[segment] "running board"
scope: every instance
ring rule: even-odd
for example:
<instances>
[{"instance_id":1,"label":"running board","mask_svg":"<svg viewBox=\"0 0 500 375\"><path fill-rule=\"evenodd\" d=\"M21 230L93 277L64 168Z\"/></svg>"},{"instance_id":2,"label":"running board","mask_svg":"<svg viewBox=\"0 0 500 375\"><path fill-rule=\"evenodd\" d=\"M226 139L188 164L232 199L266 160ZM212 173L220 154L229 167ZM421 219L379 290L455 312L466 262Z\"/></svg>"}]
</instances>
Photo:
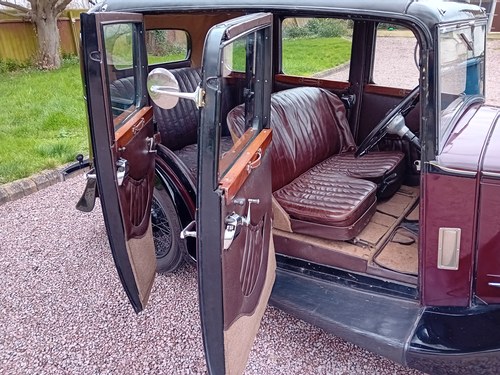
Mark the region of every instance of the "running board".
<instances>
[{"instance_id":1,"label":"running board","mask_svg":"<svg viewBox=\"0 0 500 375\"><path fill-rule=\"evenodd\" d=\"M359 346L397 362L405 365L405 350L414 330L422 310L418 301L372 293L331 282L327 282L289 270L277 269L276 274L276 279L270 301L272 305L300 319L310 323Z\"/></svg>"}]
</instances>

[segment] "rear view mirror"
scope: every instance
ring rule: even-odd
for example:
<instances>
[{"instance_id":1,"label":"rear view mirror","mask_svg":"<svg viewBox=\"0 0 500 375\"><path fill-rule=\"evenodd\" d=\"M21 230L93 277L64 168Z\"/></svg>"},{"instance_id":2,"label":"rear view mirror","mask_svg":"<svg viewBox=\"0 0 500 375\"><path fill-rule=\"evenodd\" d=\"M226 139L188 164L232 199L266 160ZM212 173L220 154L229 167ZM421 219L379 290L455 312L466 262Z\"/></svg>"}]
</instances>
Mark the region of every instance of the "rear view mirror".
<instances>
[{"instance_id":1,"label":"rear view mirror","mask_svg":"<svg viewBox=\"0 0 500 375\"><path fill-rule=\"evenodd\" d=\"M203 105L203 91L199 85L193 93L184 93L179 91L179 84L176 78L169 70L162 68L155 68L148 75L147 83L148 93L155 104L164 109L171 109L177 105L179 98L189 99L194 101L199 109Z\"/></svg>"}]
</instances>

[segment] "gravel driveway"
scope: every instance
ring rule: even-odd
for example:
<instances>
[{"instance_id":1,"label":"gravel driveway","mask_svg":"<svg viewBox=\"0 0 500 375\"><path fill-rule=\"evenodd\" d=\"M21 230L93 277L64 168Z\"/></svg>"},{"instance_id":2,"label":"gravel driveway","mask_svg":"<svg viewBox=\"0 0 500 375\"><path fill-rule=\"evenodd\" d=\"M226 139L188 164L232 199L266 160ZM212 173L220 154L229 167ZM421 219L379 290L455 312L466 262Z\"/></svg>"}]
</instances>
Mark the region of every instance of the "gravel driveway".
<instances>
[{"instance_id":1,"label":"gravel driveway","mask_svg":"<svg viewBox=\"0 0 500 375\"><path fill-rule=\"evenodd\" d=\"M99 205L91 214L83 214L73 208L85 184L81 178L75 178L19 200L0 206L0 271L2 283L0 294L0 374L186 374L206 372L201 338L197 300L196 274L193 266L187 266L173 275L157 277L150 304L144 313L136 315L130 306L119 282L112 260ZM420 374L366 351L269 306L247 367L248 374ZM493 81L500 64L500 41L488 41L487 94L489 103L500 104L500 86Z\"/></svg>"}]
</instances>

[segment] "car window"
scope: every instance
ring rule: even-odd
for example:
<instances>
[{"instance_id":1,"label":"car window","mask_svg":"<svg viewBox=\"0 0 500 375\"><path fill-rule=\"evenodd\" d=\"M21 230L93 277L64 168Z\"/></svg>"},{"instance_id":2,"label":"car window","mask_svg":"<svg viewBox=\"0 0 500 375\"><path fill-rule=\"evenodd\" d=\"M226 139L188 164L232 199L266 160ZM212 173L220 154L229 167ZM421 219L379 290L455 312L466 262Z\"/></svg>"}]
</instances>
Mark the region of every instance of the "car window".
<instances>
[{"instance_id":1,"label":"car window","mask_svg":"<svg viewBox=\"0 0 500 375\"><path fill-rule=\"evenodd\" d=\"M230 151L221 149L219 169L221 178L229 170L238 156L263 128L268 119L264 106L269 106L268 102L262 102L266 92L270 93L270 71L271 67L270 60L270 35L270 28L266 27L233 39L225 43L222 50L221 73L222 77L221 84L221 92L233 93L239 96L238 100L241 104L231 110L226 119L233 145ZM226 95L221 95L222 107L227 107L226 102L235 99ZM235 85L241 86L241 94L234 93Z\"/></svg>"},{"instance_id":2,"label":"car window","mask_svg":"<svg viewBox=\"0 0 500 375\"><path fill-rule=\"evenodd\" d=\"M352 22L347 20L331 18L294 18L285 18L282 23L282 56L281 67L284 74L290 75L343 81L347 81L349 77L349 65L351 56L352 36Z\"/></svg>"},{"instance_id":3,"label":"car window","mask_svg":"<svg viewBox=\"0 0 500 375\"><path fill-rule=\"evenodd\" d=\"M413 89L418 85L419 79L419 70L415 62L415 52L417 44L417 40L412 31L402 26L392 24L380 23L377 28L372 76L372 83L383 86L407 89Z\"/></svg>"},{"instance_id":4,"label":"car window","mask_svg":"<svg viewBox=\"0 0 500 375\"><path fill-rule=\"evenodd\" d=\"M185 30L169 29L146 30L146 48L148 56L148 64L150 65L170 62L183 61L189 57L190 51L190 40L189 35Z\"/></svg>"},{"instance_id":5,"label":"car window","mask_svg":"<svg viewBox=\"0 0 500 375\"><path fill-rule=\"evenodd\" d=\"M132 23L122 23L118 24L103 25L104 42L106 57L107 78L109 87L112 114L116 131L124 122L127 117L136 110L138 100L135 82L137 73L133 67L141 65L138 63L139 55L133 51L136 44L136 26Z\"/></svg>"},{"instance_id":6,"label":"car window","mask_svg":"<svg viewBox=\"0 0 500 375\"><path fill-rule=\"evenodd\" d=\"M440 27L438 44L439 52L438 56L439 70L439 102L440 118L438 136L438 141L440 149L444 146L446 139L451 131L454 117L468 98L475 96L484 96L485 46L485 25L458 27L453 25Z\"/></svg>"}]
</instances>

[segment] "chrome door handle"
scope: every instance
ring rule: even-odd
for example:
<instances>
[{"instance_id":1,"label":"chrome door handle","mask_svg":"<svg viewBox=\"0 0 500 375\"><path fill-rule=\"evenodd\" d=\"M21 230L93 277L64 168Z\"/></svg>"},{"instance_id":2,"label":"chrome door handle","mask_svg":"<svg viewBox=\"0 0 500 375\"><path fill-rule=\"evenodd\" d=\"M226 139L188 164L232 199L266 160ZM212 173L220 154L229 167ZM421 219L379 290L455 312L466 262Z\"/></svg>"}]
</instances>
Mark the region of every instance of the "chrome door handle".
<instances>
[{"instance_id":1,"label":"chrome door handle","mask_svg":"<svg viewBox=\"0 0 500 375\"><path fill-rule=\"evenodd\" d=\"M117 170L117 180L118 186L121 186L128 172L128 161L125 159L121 158L116 162Z\"/></svg>"},{"instance_id":2,"label":"chrome door handle","mask_svg":"<svg viewBox=\"0 0 500 375\"><path fill-rule=\"evenodd\" d=\"M251 222L251 205L260 203L260 199L250 199L250 198L245 200L248 202L247 216L242 216L234 212L226 217L225 222L226 225L224 235L224 250L228 250L232 243L234 239L239 233L238 226L249 226ZM245 202L240 199L236 199L235 203L240 205Z\"/></svg>"},{"instance_id":3,"label":"chrome door handle","mask_svg":"<svg viewBox=\"0 0 500 375\"><path fill-rule=\"evenodd\" d=\"M196 238L197 237L197 233L196 230L192 230L195 225L196 225L196 221L194 220L193 219L180 233L180 238L183 239L184 239L188 237L192 237Z\"/></svg>"}]
</instances>

